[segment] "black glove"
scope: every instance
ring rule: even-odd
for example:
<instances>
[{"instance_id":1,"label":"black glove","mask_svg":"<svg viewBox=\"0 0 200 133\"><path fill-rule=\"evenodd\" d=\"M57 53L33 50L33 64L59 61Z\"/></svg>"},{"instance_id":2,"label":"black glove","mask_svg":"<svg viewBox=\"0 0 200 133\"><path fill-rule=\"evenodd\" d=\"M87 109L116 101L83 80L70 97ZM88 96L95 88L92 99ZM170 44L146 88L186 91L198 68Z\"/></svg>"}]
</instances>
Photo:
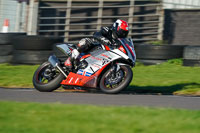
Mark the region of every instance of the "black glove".
<instances>
[{"instance_id":1,"label":"black glove","mask_svg":"<svg viewBox=\"0 0 200 133\"><path fill-rule=\"evenodd\" d=\"M106 45L112 45L112 42L108 39L102 36L102 37L99 38L101 43L105 44Z\"/></svg>"},{"instance_id":2,"label":"black glove","mask_svg":"<svg viewBox=\"0 0 200 133\"><path fill-rule=\"evenodd\" d=\"M121 42L120 41L116 39L112 39L112 46L114 46L116 48L120 46L121 44Z\"/></svg>"},{"instance_id":3,"label":"black glove","mask_svg":"<svg viewBox=\"0 0 200 133\"><path fill-rule=\"evenodd\" d=\"M91 45L93 42L94 41L90 38L85 38L86 42L86 44Z\"/></svg>"}]
</instances>

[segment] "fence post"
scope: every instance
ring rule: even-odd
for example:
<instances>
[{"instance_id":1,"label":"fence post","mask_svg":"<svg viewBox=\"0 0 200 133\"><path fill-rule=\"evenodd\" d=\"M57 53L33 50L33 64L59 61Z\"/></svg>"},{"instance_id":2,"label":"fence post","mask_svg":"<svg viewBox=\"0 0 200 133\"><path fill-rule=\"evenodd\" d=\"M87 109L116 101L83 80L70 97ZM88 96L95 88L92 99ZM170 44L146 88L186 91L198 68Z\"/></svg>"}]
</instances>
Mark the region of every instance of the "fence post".
<instances>
[{"instance_id":1,"label":"fence post","mask_svg":"<svg viewBox=\"0 0 200 133\"><path fill-rule=\"evenodd\" d=\"M70 23L71 12L72 0L67 0L67 7L66 12L66 16L65 25L66 23L65 30L65 34L64 37L65 35L65 40L63 41L68 42L69 41L69 37Z\"/></svg>"},{"instance_id":2,"label":"fence post","mask_svg":"<svg viewBox=\"0 0 200 133\"><path fill-rule=\"evenodd\" d=\"M29 15L27 27L27 34L30 35L37 35L37 29L38 15L38 10L39 4L38 0L30 0L29 13Z\"/></svg>"},{"instance_id":3,"label":"fence post","mask_svg":"<svg viewBox=\"0 0 200 133\"><path fill-rule=\"evenodd\" d=\"M97 26L97 30L101 30L100 29L102 25L102 21L103 9L103 0L99 0L99 4L98 7L99 5L98 10L98 15Z\"/></svg>"},{"instance_id":4,"label":"fence post","mask_svg":"<svg viewBox=\"0 0 200 133\"><path fill-rule=\"evenodd\" d=\"M134 7L134 0L130 0L129 14L128 22L129 26L129 37L131 38L132 31L133 25L133 21Z\"/></svg>"},{"instance_id":5,"label":"fence post","mask_svg":"<svg viewBox=\"0 0 200 133\"><path fill-rule=\"evenodd\" d=\"M22 6L22 2L20 1L19 0L17 4L16 17L16 21L15 28L15 32L19 32L20 30L20 25L22 14L21 15Z\"/></svg>"},{"instance_id":6,"label":"fence post","mask_svg":"<svg viewBox=\"0 0 200 133\"><path fill-rule=\"evenodd\" d=\"M158 35L157 36L158 40L163 40L163 36L164 24L164 11L162 7L163 5L162 1L161 0L161 6L158 6L157 9L157 14L160 14L159 18L158 31Z\"/></svg>"}]
</instances>

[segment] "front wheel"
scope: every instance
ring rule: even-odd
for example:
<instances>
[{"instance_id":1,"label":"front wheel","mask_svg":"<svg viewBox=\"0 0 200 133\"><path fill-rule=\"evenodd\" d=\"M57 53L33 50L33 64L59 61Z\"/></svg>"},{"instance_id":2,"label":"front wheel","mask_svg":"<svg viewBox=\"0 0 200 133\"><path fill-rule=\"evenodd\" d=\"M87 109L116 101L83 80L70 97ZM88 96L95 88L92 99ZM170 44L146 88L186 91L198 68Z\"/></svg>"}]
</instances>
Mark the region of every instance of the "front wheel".
<instances>
[{"instance_id":1,"label":"front wheel","mask_svg":"<svg viewBox=\"0 0 200 133\"><path fill-rule=\"evenodd\" d=\"M50 92L55 90L61 86L60 84L64 78L63 74L58 71L54 68L53 67L49 62L46 62L44 63L36 70L34 75L33 78L33 84L36 89L42 92Z\"/></svg>"},{"instance_id":2,"label":"front wheel","mask_svg":"<svg viewBox=\"0 0 200 133\"><path fill-rule=\"evenodd\" d=\"M104 92L110 94L114 94L119 92L127 87L130 83L132 81L133 73L130 67L126 65L122 65L121 67L120 65L120 69L116 72L114 72L113 73L112 68L111 68L105 72L102 76L101 80L100 81L100 89Z\"/></svg>"}]
</instances>

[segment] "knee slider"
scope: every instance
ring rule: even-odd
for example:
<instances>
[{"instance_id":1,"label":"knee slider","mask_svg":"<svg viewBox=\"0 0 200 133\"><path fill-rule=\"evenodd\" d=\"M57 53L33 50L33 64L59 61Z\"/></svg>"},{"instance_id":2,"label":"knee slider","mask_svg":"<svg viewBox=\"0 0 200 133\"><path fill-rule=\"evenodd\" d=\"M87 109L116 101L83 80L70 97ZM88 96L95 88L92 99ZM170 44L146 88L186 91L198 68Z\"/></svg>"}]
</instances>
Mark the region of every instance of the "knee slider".
<instances>
[{"instance_id":1,"label":"knee slider","mask_svg":"<svg viewBox=\"0 0 200 133\"><path fill-rule=\"evenodd\" d=\"M89 38L83 38L85 39L81 39L79 42L78 46L78 50L79 52L83 52L87 50L91 45L92 42L91 41Z\"/></svg>"}]
</instances>

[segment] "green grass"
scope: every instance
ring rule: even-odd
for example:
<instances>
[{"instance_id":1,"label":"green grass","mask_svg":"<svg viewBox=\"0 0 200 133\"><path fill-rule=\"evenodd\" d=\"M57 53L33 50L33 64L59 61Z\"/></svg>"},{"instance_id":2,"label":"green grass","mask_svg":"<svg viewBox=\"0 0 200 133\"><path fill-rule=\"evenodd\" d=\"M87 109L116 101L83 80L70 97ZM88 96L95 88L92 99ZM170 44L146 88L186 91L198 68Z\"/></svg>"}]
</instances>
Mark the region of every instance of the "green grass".
<instances>
[{"instance_id":1,"label":"green grass","mask_svg":"<svg viewBox=\"0 0 200 133\"><path fill-rule=\"evenodd\" d=\"M128 86L128 90L133 92L134 93L154 93L165 94L188 95L195 95L200 96L200 67L185 67L181 65L182 61L179 59L175 59L159 65L145 66L138 64L137 65L133 70L133 75L134 73L133 79L129 87ZM5 87L12 88L19 87L28 88L33 87L32 84L32 77L35 70L37 69L38 65L33 66L23 65L14 66L7 64L0 64L0 87Z\"/></svg>"},{"instance_id":2,"label":"green grass","mask_svg":"<svg viewBox=\"0 0 200 133\"><path fill-rule=\"evenodd\" d=\"M3 133L199 133L200 129L200 111L195 111L175 109L154 108L144 107L119 107L103 106L81 105L65 105L57 103L55 104L24 103L14 102L4 102L0 101L0 132Z\"/></svg>"},{"instance_id":3,"label":"green grass","mask_svg":"<svg viewBox=\"0 0 200 133\"><path fill-rule=\"evenodd\" d=\"M8 64L0 64L0 87L17 88L15 87L28 88L33 87L32 82L32 78L35 70L37 69L38 65L33 66L29 65L15 65L15 66Z\"/></svg>"},{"instance_id":4,"label":"green grass","mask_svg":"<svg viewBox=\"0 0 200 133\"><path fill-rule=\"evenodd\" d=\"M141 93L157 93L166 94L187 95L196 95L200 96L200 67L185 67L181 65L181 62L177 61L173 62L173 60L170 61L159 65L145 66L137 66L133 69L134 75L133 80L130 86L129 85L129 90L133 90L134 92Z\"/></svg>"}]
</instances>

